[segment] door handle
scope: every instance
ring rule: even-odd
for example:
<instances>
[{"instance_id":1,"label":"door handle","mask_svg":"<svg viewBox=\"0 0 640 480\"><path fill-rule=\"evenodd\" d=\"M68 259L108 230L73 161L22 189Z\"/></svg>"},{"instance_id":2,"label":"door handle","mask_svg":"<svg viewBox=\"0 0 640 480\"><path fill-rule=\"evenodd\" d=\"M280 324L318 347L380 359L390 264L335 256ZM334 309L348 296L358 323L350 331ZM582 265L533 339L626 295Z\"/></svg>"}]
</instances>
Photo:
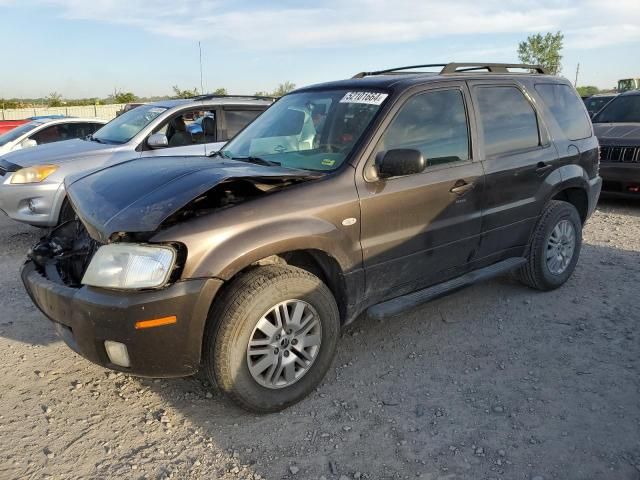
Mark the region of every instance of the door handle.
<instances>
[{"instance_id":1,"label":"door handle","mask_svg":"<svg viewBox=\"0 0 640 480\"><path fill-rule=\"evenodd\" d=\"M549 165L541 161L542 162L538 162L537 166L536 171L537 172L541 174L553 168L553 165Z\"/></svg>"},{"instance_id":2,"label":"door handle","mask_svg":"<svg viewBox=\"0 0 640 480\"><path fill-rule=\"evenodd\" d=\"M450 190L451 193L454 193L459 195L463 194L468 191L469 191L475 187L475 183L469 183L463 180L458 180L455 184Z\"/></svg>"}]
</instances>

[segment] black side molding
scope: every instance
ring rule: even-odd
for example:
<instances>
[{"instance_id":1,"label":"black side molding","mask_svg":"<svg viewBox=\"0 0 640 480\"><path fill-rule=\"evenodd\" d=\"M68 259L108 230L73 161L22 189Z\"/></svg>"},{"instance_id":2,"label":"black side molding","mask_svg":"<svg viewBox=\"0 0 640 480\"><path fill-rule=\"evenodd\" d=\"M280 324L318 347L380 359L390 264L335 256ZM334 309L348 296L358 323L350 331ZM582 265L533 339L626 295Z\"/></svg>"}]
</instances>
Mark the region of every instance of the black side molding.
<instances>
[{"instance_id":1,"label":"black side molding","mask_svg":"<svg viewBox=\"0 0 640 480\"><path fill-rule=\"evenodd\" d=\"M514 257L499 262L489 266L468 273L448 281L399 297L374 305L367 310L368 316L374 319L381 320L398 314L402 312L413 308L436 298L443 296L480 281L494 277L514 269L524 264L527 260L522 257Z\"/></svg>"}]
</instances>

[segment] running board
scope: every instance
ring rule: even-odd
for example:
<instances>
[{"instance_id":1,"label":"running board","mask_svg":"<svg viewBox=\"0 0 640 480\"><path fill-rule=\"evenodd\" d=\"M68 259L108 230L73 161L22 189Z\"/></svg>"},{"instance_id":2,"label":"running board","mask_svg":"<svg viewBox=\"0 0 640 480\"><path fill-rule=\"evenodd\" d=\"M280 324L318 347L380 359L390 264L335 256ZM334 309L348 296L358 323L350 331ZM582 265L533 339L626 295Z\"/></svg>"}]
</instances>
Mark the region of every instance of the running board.
<instances>
[{"instance_id":1,"label":"running board","mask_svg":"<svg viewBox=\"0 0 640 480\"><path fill-rule=\"evenodd\" d=\"M480 281L494 277L519 267L525 263L526 259L522 257L514 257L499 262L489 266L468 273L448 281L402 296L371 306L367 311L368 316L374 319L381 320L393 316L439 297L443 296Z\"/></svg>"}]
</instances>

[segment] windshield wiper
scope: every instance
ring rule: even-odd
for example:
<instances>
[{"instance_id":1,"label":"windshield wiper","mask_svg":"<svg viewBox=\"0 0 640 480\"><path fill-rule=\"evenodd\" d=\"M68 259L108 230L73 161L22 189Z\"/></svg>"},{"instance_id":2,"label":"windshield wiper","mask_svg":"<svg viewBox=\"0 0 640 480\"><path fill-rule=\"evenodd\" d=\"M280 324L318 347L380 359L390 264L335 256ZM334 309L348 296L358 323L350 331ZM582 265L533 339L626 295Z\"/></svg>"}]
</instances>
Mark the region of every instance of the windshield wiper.
<instances>
[{"instance_id":1,"label":"windshield wiper","mask_svg":"<svg viewBox=\"0 0 640 480\"><path fill-rule=\"evenodd\" d=\"M231 157L232 160L244 161L250 163L267 166L281 166L280 162L273 161L264 159L260 157L250 156L245 157Z\"/></svg>"},{"instance_id":2,"label":"windshield wiper","mask_svg":"<svg viewBox=\"0 0 640 480\"><path fill-rule=\"evenodd\" d=\"M104 144L107 143L103 141L93 135L89 135L87 138L91 141L94 141L98 143Z\"/></svg>"}]
</instances>

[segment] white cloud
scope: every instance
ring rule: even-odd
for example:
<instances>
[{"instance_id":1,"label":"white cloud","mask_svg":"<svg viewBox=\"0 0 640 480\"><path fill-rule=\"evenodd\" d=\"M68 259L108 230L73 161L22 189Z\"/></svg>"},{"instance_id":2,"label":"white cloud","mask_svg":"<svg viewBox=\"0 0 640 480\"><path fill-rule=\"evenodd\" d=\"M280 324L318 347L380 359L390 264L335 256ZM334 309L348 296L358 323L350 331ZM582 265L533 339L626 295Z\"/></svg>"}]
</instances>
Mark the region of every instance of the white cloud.
<instances>
[{"instance_id":1,"label":"white cloud","mask_svg":"<svg viewBox=\"0 0 640 480\"><path fill-rule=\"evenodd\" d=\"M127 25L160 35L194 40L219 39L221 43L254 50L287 49L353 45L402 43L458 35L532 32L561 30L565 32L566 43L569 48L588 48L640 40L640 0L631 0L572 2L560 1L504 0L417 1L413 0L326 0L311 6L279 7L261 1L252 7L225 0L156 0L152 2L140 0L33 0L50 4L59 9L62 16L69 19L88 20ZM295 5L306 5L305 1Z\"/></svg>"}]
</instances>

